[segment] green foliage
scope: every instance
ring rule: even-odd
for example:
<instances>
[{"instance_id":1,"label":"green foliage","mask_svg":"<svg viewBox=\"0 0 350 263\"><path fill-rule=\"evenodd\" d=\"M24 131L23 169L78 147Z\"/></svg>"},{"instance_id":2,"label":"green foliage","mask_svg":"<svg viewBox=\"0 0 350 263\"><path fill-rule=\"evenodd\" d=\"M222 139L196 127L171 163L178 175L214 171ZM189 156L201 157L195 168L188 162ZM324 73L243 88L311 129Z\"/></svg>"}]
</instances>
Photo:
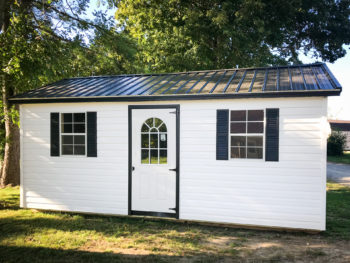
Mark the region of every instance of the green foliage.
<instances>
[{"instance_id":1,"label":"green foliage","mask_svg":"<svg viewBox=\"0 0 350 263\"><path fill-rule=\"evenodd\" d=\"M242 67L272 65L298 61L298 52L309 53L326 61L333 61L345 55L342 45L350 42L349 0L334 1L322 0L301 1L297 0L240 0L236 1L228 0L172 0L168 1L156 0L115 0L118 8L116 14L120 28L138 41L139 47L137 58L145 71L176 71L202 69L232 68L238 65Z\"/></svg>"},{"instance_id":2,"label":"green foliage","mask_svg":"<svg viewBox=\"0 0 350 263\"><path fill-rule=\"evenodd\" d=\"M5 80L1 84L10 96L45 85L63 78L104 74L121 74L133 71L134 66L133 62L136 49L134 41L124 34L117 31L113 17L108 18L103 12L95 12L92 20L84 16L90 0L54 0L50 1L4 1L4 14L1 9L0 24L0 80ZM0 157L3 156L5 137L3 122L5 117L1 98L0 103ZM18 124L18 113L11 107L9 119ZM112 6L112 0L100 1L101 5Z\"/></svg>"},{"instance_id":3,"label":"green foliage","mask_svg":"<svg viewBox=\"0 0 350 263\"><path fill-rule=\"evenodd\" d=\"M327 154L333 156L339 156L343 155L344 150L346 142L346 135L340 131L334 130L336 131L332 131L331 135L328 137L327 144Z\"/></svg>"}]
</instances>

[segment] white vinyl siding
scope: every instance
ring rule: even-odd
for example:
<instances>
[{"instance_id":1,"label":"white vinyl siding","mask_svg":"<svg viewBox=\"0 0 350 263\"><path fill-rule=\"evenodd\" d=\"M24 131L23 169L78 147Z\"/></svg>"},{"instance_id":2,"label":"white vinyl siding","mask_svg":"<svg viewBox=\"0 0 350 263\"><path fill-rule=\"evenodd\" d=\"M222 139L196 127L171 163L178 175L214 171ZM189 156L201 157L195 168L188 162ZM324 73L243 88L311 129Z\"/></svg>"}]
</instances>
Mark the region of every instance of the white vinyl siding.
<instances>
[{"instance_id":1,"label":"white vinyl siding","mask_svg":"<svg viewBox=\"0 0 350 263\"><path fill-rule=\"evenodd\" d=\"M47 104L21 105L21 121L23 158L22 159L23 173L24 201L23 205L27 207L68 211L76 211L111 214L127 214L128 191L127 187L128 179L128 157L127 139L128 135L127 124L127 106L98 103L81 103L77 104ZM50 157L50 112L87 112L94 111L98 112L97 123L97 133L98 157L91 157L62 155L55 157Z\"/></svg>"},{"instance_id":2,"label":"white vinyl siding","mask_svg":"<svg viewBox=\"0 0 350 263\"><path fill-rule=\"evenodd\" d=\"M277 98L275 99L246 99L181 103L180 190L180 218L185 219L222 222L232 222L245 225L258 225L325 230L326 161L327 115L327 98ZM265 109L267 108L279 108L280 145L278 162L269 162L251 159L244 159L216 160L216 109L238 110L247 109Z\"/></svg>"},{"instance_id":3,"label":"white vinyl siding","mask_svg":"<svg viewBox=\"0 0 350 263\"><path fill-rule=\"evenodd\" d=\"M58 103L21 105L21 166L22 170L21 199L21 207L126 215L128 206L128 105L145 104L180 104L180 219L208 221L238 224L325 230L326 174L326 141L328 129L327 116L327 99L323 97L308 98L276 98L162 102L124 103L113 102L105 103ZM279 124L280 128L279 162L266 162L260 159L240 160L242 159L216 160L216 109L242 110L240 109L253 109L280 108ZM98 158L74 158L70 156L50 157L50 112L64 112L78 112L97 111Z\"/></svg>"}]
</instances>

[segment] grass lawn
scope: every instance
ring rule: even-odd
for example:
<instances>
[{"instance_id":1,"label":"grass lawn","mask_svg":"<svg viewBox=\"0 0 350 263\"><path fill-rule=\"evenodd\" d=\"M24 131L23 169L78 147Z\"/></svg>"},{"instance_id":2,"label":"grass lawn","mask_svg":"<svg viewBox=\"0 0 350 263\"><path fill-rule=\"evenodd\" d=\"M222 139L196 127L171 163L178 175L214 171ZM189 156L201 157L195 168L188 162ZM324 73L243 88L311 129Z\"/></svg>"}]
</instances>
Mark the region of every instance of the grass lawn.
<instances>
[{"instance_id":1,"label":"grass lawn","mask_svg":"<svg viewBox=\"0 0 350 263\"><path fill-rule=\"evenodd\" d=\"M29 209L19 209L19 188L0 189L0 262L131 262L264 262L350 262L350 188L343 187L338 184L329 183L327 194L327 232L316 234L247 230L171 222L164 220L145 220L141 218L128 218L95 216L53 212L46 212Z\"/></svg>"},{"instance_id":2,"label":"grass lawn","mask_svg":"<svg viewBox=\"0 0 350 263\"><path fill-rule=\"evenodd\" d=\"M327 156L327 160L331 162L339 163L350 164L350 152L345 152L343 156Z\"/></svg>"}]
</instances>

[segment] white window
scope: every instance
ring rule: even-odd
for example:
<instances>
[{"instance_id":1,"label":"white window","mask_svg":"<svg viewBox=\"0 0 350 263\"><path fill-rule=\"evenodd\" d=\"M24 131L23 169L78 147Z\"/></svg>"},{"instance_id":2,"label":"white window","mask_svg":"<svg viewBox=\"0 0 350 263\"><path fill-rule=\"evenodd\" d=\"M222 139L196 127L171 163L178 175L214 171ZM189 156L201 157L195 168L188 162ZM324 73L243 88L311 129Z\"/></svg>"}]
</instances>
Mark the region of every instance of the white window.
<instances>
[{"instance_id":1,"label":"white window","mask_svg":"<svg viewBox=\"0 0 350 263\"><path fill-rule=\"evenodd\" d=\"M167 164L167 128L164 122L158 118L148 118L143 124L141 128L141 164Z\"/></svg>"},{"instance_id":2,"label":"white window","mask_svg":"<svg viewBox=\"0 0 350 263\"><path fill-rule=\"evenodd\" d=\"M62 155L86 155L86 113L61 113L61 149Z\"/></svg>"},{"instance_id":3,"label":"white window","mask_svg":"<svg viewBox=\"0 0 350 263\"><path fill-rule=\"evenodd\" d=\"M230 112L230 154L231 158L256 159L263 159L264 139L264 110L236 110Z\"/></svg>"}]
</instances>

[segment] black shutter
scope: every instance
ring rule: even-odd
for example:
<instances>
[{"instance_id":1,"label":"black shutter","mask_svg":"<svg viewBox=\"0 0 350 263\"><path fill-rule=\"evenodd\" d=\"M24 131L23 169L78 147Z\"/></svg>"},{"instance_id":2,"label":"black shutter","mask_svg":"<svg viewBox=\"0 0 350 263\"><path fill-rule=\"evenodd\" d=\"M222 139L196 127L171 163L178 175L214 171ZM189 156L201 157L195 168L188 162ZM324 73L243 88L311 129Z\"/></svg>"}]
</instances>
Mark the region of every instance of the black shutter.
<instances>
[{"instance_id":1,"label":"black shutter","mask_svg":"<svg viewBox=\"0 0 350 263\"><path fill-rule=\"evenodd\" d=\"M228 135L229 129L228 131L229 119L229 110L217 110L217 120L216 149L216 159L219 160L228 160Z\"/></svg>"},{"instance_id":2,"label":"black shutter","mask_svg":"<svg viewBox=\"0 0 350 263\"><path fill-rule=\"evenodd\" d=\"M59 113L51 113L50 116L50 155L53 156L60 156L60 145L59 126Z\"/></svg>"},{"instance_id":3,"label":"black shutter","mask_svg":"<svg viewBox=\"0 0 350 263\"><path fill-rule=\"evenodd\" d=\"M87 156L90 157L97 157L97 113L95 112L87 112Z\"/></svg>"},{"instance_id":4,"label":"black shutter","mask_svg":"<svg viewBox=\"0 0 350 263\"><path fill-rule=\"evenodd\" d=\"M278 161L279 159L279 109L266 109L266 143L265 160L268 161Z\"/></svg>"}]
</instances>

